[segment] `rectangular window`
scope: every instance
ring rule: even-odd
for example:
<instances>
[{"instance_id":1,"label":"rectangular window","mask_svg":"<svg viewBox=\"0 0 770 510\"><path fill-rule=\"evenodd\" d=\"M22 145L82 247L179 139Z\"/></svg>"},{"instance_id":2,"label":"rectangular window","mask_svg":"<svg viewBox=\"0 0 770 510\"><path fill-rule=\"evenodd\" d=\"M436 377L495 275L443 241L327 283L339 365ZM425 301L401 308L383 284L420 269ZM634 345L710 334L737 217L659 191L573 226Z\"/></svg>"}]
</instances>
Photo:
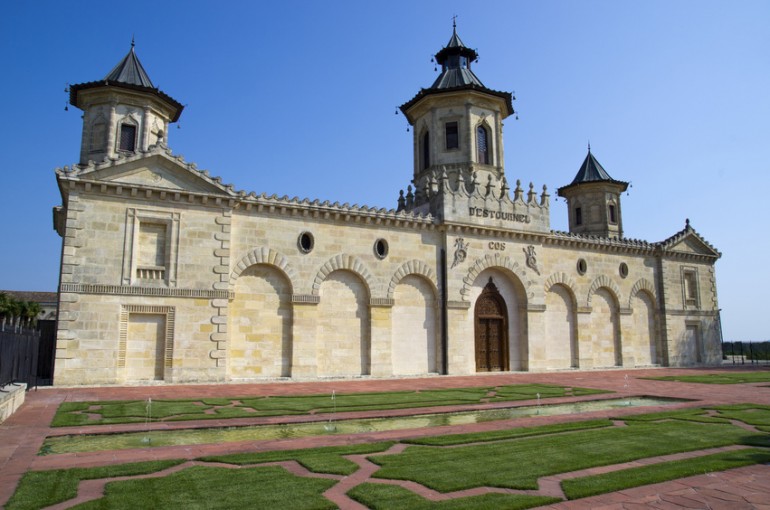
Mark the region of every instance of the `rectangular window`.
<instances>
[{"instance_id":1,"label":"rectangular window","mask_svg":"<svg viewBox=\"0 0 770 510\"><path fill-rule=\"evenodd\" d=\"M455 149L459 148L459 139L458 122L447 122L445 126L446 136L446 149Z\"/></svg>"},{"instance_id":2,"label":"rectangular window","mask_svg":"<svg viewBox=\"0 0 770 510\"><path fill-rule=\"evenodd\" d=\"M616 210L615 205L611 204L608 206L609 214L609 219L610 223L615 224L617 223L616 212Z\"/></svg>"},{"instance_id":3,"label":"rectangular window","mask_svg":"<svg viewBox=\"0 0 770 510\"><path fill-rule=\"evenodd\" d=\"M696 308L699 306L699 295L697 281L697 272L693 269L682 269L683 291L684 301L685 307Z\"/></svg>"},{"instance_id":4,"label":"rectangular window","mask_svg":"<svg viewBox=\"0 0 770 510\"><path fill-rule=\"evenodd\" d=\"M580 207L576 207L575 210L575 224L578 225L582 225L582 208Z\"/></svg>"},{"instance_id":5,"label":"rectangular window","mask_svg":"<svg viewBox=\"0 0 770 510\"><path fill-rule=\"evenodd\" d=\"M137 273L136 278L144 280L165 280L167 262L166 264L167 225L164 223L150 223L141 221L139 227L139 239L137 269Z\"/></svg>"},{"instance_id":6,"label":"rectangular window","mask_svg":"<svg viewBox=\"0 0 770 510\"><path fill-rule=\"evenodd\" d=\"M128 124L121 124L120 130L119 149L121 151L134 152L136 145L136 126Z\"/></svg>"}]
</instances>

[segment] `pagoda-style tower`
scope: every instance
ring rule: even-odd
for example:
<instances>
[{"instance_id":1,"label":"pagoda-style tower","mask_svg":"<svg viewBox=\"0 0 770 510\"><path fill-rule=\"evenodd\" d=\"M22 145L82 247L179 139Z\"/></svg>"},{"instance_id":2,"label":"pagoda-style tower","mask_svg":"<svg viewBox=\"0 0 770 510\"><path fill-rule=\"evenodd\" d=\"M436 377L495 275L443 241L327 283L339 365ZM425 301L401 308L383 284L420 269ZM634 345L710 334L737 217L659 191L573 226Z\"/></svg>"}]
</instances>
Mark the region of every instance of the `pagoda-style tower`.
<instances>
[{"instance_id":1,"label":"pagoda-style tower","mask_svg":"<svg viewBox=\"0 0 770 510\"><path fill-rule=\"evenodd\" d=\"M498 183L504 176L502 129L502 120L514 113L511 93L495 91L484 86L471 69L478 56L476 51L465 46L453 25L453 33L447 45L434 56L442 72L429 88L423 89L412 99L399 108L414 128L414 184L417 190L423 190L430 179L439 177L444 170L455 187L460 174L469 187L474 178L483 185Z\"/></svg>"},{"instance_id":2,"label":"pagoda-style tower","mask_svg":"<svg viewBox=\"0 0 770 510\"><path fill-rule=\"evenodd\" d=\"M91 161L100 162L106 159L115 159L121 155L145 151L152 145L167 143L168 124L177 121L183 109L181 104L154 86L136 55L133 40L130 51L102 80L78 84L70 86L70 104L84 111L80 161L82 166Z\"/></svg>"},{"instance_id":3,"label":"pagoda-style tower","mask_svg":"<svg viewBox=\"0 0 770 510\"><path fill-rule=\"evenodd\" d=\"M558 189L557 194L568 201L569 219L569 232L604 237L612 237L623 238L621 203L621 195L628 187L629 183L615 180L610 176L592 154L589 145L588 153L577 174L571 183Z\"/></svg>"}]
</instances>

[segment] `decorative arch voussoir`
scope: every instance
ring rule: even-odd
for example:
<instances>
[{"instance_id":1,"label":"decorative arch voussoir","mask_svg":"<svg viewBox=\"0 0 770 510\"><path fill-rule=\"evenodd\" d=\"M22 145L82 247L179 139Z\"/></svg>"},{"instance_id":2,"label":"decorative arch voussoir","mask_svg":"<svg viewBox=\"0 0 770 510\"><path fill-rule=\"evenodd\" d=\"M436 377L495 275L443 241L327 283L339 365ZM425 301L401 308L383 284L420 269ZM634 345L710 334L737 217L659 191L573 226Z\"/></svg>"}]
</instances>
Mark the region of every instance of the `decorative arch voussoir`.
<instances>
[{"instance_id":1,"label":"decorative arch voussoir","mask_svg":"<svg viewBox=\"0 0 770 510\"><path fill-rule=\"evenodd\" d=\"M354 256L343 254L338 254L327 261L318 271L314 279L312 287L312 295L319 296L321 285L328 275L337 270L347 270L352 272L359 276L366 284L371 297L375 286L375 281L370 272L362 261Z\"/></svg>"},{"instance_id":2,"label":"decorative arch voussoir","mask_svg":"<svg viewBox=\"0 0 770 510\"><path fill-rule=\"evenodd\" d=\"M393 299L396 287L403 278L410 275L417 275L423 277L432 283L435 292L438 292L438 283L435 272L424 262L415 259L407 262L397 269L392 277L387 290L387 299Z\"/></svg>"},{"instance_id":3,"label":"decorative arch voussoir","mask_svg":"<svg viewBox=\"0 0 770 510\"><path fill-rule=\"evenodd\" d=\"M533 283L527 274L526 270L509 257L495 253L494 255L488 254L481 258L476 260L470 267L466 276L463 280L463 286L460 291L463 301L469 301L470 288L477 277L480 273L489 268L503 268L508 270L517 276L524 287L527 298L530 299L534 297L532 290Z\"/></svg>"},{"instance_id":4,"label":"decorative arch voussoir","mask_svg":"<svg viewBox=\"0 0 770 510\"><path fill-rule=\"evenodd\" d=\"M248 267L258 264L262 264L272 266L278 269L285 274L289 281L292 289L296 288L297 278L296 272L284 255L267 247L256 248L245 255L235 264L230 276L229 286L232 290L238 278Z\"/></svg>"},{"instance_id":5,"label":"decorative arch voussoir","mask_svg":"<svg viewBox=\"0 0 770 510\"><path fill-rule=\"evenodd\" d=\"M617 303L621 303L621 293L617 284L610 278L606 275L601 275L593 281L587 296L587 305L591 307L591 301L594 294L599 288L606 288L613 293Z\"/></svg>"},{"instance_id":6,"label":"decorative arch voussoir","mask_svg":"<svg viewBox=\"0 0 770 510\"><path fill-rule=\"evenodd\" d=\"M655 289L653 284L648 280L644 278L640 278L633 286L629 296L629 302L628 307L632 308L631 303L632 299L640 292L646 292L652 299L654 304L657 302L657 297Z\"/></svg>"}]
</instances>

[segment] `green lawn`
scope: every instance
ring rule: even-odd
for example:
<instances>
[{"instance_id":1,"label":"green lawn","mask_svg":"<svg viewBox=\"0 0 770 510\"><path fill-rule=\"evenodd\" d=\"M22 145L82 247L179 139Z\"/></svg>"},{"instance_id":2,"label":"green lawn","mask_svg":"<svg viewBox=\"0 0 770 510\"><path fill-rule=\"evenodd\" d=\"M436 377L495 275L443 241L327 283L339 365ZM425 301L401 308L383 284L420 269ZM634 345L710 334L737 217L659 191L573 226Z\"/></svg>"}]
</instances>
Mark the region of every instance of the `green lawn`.
<instances>
[{"instance_id":1,"label":"green lawn","mask_svg":"<svg viewBox=\"0 0 770 510\"><path fill-rule=\"evenodd\" d=\"M552 385L529 384L505 386L414 391L346 394L336 394L333 400L329 394L296 396L272 396L229 398L208 398L196 400L153 400L148 407L148 401L110 401L66 402L60 405L51 426L71 426L128 423L141 423L147 421L171 421L276 416L339 412L379 410L456 405L470 405L485 402L500 402L536 399L538 394L543 398L589 395L607 393L606 391L583 388L568 388Z\"/></svg>"},{"instance_id":2,"label":"green lawn","mask_svg":"<svg viewBox=\"0 0 770 510\"><path fill-rule=\"evenodd\" d=\"M629 422L628 426L585 430L556 435L528 437L520 439L446 448L411 446L399 455L374 456L370 459L382 467L375 473L375 477L402 480L412 480L438 491L447 492L482 486L491 486L515 489L537 489L537 479L543 476L620 463L650 457L737 444L757 445L758 441L770 446L767 435L750 433L736 426L721 424L696 423L678 420L669 420L660 422Z\"/></svg>"},{"instance_id":3,"label":"green lawn","mask_svg":"<svg viewBox=\"0 0 770 510\"><path fill-rule=\"evenodd\" d=\"M322 495L336 480L298 477L277 466L259 465L268 462L295 460L313 472L347 476L356 471L356 465L344 456L361 453L381 467L373 476L382 479L411 480L443 493L484 486L519 489L536 489L539 477L657 456L734 445L754 447L569 480L561 484L566 495L571 499L751 464L770 462L770 434L748 431L729 422L736 419L760 428L770 423L770 406L743 404L702 409L688 409L615 418L625 421L626 426L612 426L611 420L592 420L473 434L455 434L415 440L400 454L382 455L393 443L387 442L309 449L245 453L208 457L201 461L228 463L241 468L233 469L215 466L191 467L164 477L111 482L104 498L76 507L80 509L165 508L335 508ZM182 461L171 461L26 473L6 509L11 510L42 508L74 497L79 480L149 473L165 469ZM368 482L352 489L348 495L373 509L395 509L526 508L553 503L553 498L488 493L483 495L433 503L401 487Z\"/></svg>"},{"instance_id":4,"label":"green lawn","mask_svg":"<svg viewBox=\"0 0 770 510\"><path fill-rule=\"evenodd\" d=\"M677 376L651 377L646 379L666 381L673 381L691 383L718 384L730 384L753 383L770 382L770 371L758 371L754 372L724 372L709 374L686 376L687 375Z\"/></svg>"}]
</instances>

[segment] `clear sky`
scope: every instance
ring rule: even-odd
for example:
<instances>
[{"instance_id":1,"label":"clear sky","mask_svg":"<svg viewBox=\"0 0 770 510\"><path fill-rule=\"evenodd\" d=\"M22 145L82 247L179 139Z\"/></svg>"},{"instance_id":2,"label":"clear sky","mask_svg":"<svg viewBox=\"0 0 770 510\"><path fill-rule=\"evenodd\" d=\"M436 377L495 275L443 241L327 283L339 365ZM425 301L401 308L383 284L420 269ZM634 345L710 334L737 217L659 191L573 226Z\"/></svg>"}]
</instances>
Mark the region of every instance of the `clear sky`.
<instances>
[{"instance_id":1,"label":"clear sky","mask_svg":"<svg viewBox=\"0 0 770 510\"><path fill-rule=\"evenodd\" d=\"M763 229L770 216L770 199L759 194L770 189L770 6L768 0L526 1L240 1L226 2L135 0L129 3L94 1L6 2L0 16L0 59L3 120L0 124L0 289L56 291L61 241L52 228L52 207L61 204L53 169L78 161L81 131L80 110L64 111L67 84L102 79L127 52L133 35L138 56L156 86L187 106L168 139L172 150L239 189L391 208L412 174L412 135L396 109L437 77L430 59L450 38L454 14L462 40L481 54L474 71L488 88L515 92L519 119L505 122L505 161L508 180L548 186L555 201L555 188L569 183L586 155L586 144L613 178L633 183L623 203L625 237L659 242L684 228L685 219L724 255L717 265L718 288L726 341L770 339L766 318L770 285L770 238ZM552 201L551 222L554 230L567 230L566 204Z\"/></svg>"}]
</instances>

